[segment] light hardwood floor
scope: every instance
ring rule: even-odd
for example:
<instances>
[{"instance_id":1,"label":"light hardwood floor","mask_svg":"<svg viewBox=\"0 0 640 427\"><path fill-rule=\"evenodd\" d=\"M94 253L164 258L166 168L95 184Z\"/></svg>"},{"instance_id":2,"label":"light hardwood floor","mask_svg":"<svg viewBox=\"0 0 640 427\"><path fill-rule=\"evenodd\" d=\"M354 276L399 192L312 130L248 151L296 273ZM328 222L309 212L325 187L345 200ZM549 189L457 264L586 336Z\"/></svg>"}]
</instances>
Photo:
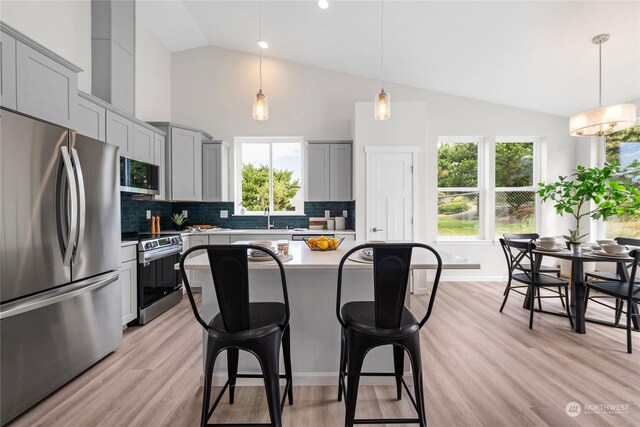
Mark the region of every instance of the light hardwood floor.
<instances>
[{"instance_id":1,"label":"light hardwood floor","mask_svg":"<svg viewBox=\"0 0 640 427\"><path fill-rule=\"evenodd\" d=\"M443 282L439 291L433 315L421 333L427 416L430 426L640 426L640 334L635 334L634 355L626 354L625 331L587 323L587 335L579 335L571 330L566 318L536 313L532 332L527 326L527 311L521 308L522 298L516 295L511 297L503 313L498 313L504 283L462 282ZM194 426L199 424L202 389L200 385L201 359L200 349L201 331L185 301L147 326L126 329L122 347L14 421L15 426ZM344 406L336 401L336 387L295 387L295 405L285 407L283 419L285 426L342 426L344 418ZM399 417L414 416L408 399L395 400L395 386L362 386L359 393L357 417ZM261 387L240 387L233 407L224 399L211 422L269 422ZM573 419L565 413L565 407L571 400L583 404L630 404L629 409L620 413L583 413ZM411 296L416 313L423 312L426 296ZM611 311L590 306L589 314L596 312L611 319ZM560 307L553 299L543 301L545 308Z\"/></svg>"}]
</instances>

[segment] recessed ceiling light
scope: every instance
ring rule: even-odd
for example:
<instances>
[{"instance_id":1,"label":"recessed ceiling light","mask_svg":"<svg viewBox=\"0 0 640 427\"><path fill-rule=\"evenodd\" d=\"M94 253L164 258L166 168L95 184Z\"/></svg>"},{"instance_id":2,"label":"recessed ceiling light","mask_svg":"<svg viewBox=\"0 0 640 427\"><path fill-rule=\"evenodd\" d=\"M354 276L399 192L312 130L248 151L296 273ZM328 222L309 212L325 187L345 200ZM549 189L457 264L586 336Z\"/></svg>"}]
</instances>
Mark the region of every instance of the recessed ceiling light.
<instances>
[{"instance_id":1,"label":"recessed ceiling light","mask_svg":"<svg viewBox=\"0 0 640 427\"><path fill-rule=\"evenodd\" d=\"M329 3L328 0L319 0L318 2L318 6L322 9L327 9L329 7Z\"/></svg>"},{"instance_id":2,"label":"recessed ceiling light","mask_svg":"<svg viewBox=\"0 0 640 427\"><path fill-rule=\"evenodd\" d=\"M264 49L268 48L268 43L266 41L262 40L258 40L258 42L257 43L260 48Z\"/></svg>"}]
</instances>

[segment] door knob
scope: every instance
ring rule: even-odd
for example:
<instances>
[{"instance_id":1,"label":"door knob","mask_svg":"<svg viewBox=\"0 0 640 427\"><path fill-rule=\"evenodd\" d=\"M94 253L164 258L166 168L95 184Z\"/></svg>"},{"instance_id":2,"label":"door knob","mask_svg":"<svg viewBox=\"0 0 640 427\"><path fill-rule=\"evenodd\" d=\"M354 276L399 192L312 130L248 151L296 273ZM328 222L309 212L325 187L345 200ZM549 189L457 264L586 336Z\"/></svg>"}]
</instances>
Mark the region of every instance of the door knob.
<instances>
[{"instance_id":1,"label":"door knob","mask_svg":"<svg viewBox=\"0 0 640 427\"><path fill-rule=\"evenodd\" d=\"M379 229L376 227L374 227L370 230L373 232L380 232L384 231L383 229Z\"/></svg>"}]
</instances>

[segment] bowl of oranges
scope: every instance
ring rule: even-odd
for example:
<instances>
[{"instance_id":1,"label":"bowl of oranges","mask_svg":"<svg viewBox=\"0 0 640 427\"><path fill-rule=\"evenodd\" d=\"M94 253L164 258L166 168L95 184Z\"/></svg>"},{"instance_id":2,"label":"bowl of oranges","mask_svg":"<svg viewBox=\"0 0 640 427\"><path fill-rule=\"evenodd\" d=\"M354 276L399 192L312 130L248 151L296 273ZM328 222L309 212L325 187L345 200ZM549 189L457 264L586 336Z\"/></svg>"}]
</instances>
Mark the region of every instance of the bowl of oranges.
<instances>
[{"instance_id":1,"label":"bowl of oranges","mask_svg":"<svg viewBox=\"0 0 640 427\"><path fill-rule=\"evenodd\" d=\"M303 239L311 251L332 251L337 249L345 238L321 236L317 237L303 238Z\"/></svg>"}]
</instances>

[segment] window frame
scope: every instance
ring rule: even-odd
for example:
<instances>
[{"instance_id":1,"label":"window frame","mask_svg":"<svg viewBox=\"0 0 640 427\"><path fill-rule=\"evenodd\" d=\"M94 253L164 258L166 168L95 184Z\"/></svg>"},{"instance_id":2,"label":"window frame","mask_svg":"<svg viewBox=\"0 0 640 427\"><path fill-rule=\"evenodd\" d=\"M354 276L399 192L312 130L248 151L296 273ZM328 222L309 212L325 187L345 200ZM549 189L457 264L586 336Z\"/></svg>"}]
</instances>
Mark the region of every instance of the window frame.
<instances>
[{"instance_id":1,"label":"window frame","mask_svg":"<svg viewBox=\"0 0 640 427\"><path fill-rule=\"evenodd\" d=\"M541 203L539 195L537 193L537 185L541 180L540 160L541 156L541 145L539 137L509 137L497 136L493 142L491 149L492 154L489 159L492 174L491 181L494 185L489 185L488 191L490 192L489 198L491 199L493 204L491 214L492 221L490 221L489 227L490 227L488 236L494 236L495 241L501 237L496 235L496 218L495 209L496 193L500 192L519 191L530 191L535 194L534 203L535 227L533 232L540 233L541 226L540 222L541 216ZM533 143L533 168L532 185L527 187L495 187L496 175L496 145L499 144L510 143Z\"/></svg>"},{"instance_id":2,"label":"window frame","mask_svg":"<svg viewBox=\"0 0 640 427\"><path fill-rule=\"evenodd\" d=\"M477 192L479 209L478 214L478 220L479 224L477 236L440 236L438 230L437 207L437 198L436 201L436 238L438 242L472 241L476 242L485 240L486 232L485 228L486 218L485 208L486 200L486 195L484 190L486 170L485 138L480 136L438 136L436 151L436 199L439 192ZM478 166L477 175L477 187L439 187L437 181L438 149L441 144L455 144L458 143L475 143L477 147Z\"/></svg>"},{"instance_id":3,"label":"window frame","mask_svg":"<svg viewBox=\"0 0 640 427\"><path fill-rule=\"evenodd\" d=\"M502 236L496 236L496 214L495 209L496 193L500 191L533 191L535 195L535 233L539 233L543 226L543 222L540 197L537 193L537 184L545 179L546 167L542 159L546 157L546 148L543 137L537 136L497 136L493 138L482 136L439 136L436 144L449 143L476 143L478 147L478 195L480 208L479 213L479 236L442 236L438 235L437 207L436 211L436 242L445 244L458 242L481 243L495 243ZM496 149L496 143L524 143L533 143L534 160L533 165L533 181L531 187L495 187ZM455 191L475 191L472 187L466 187L454 188L440 187L436 185L436 206L438 192ZM436 149L436 180L437 176L437 147Z\"/></svg>"},{"instance_id":4,"label":"window frame","mask_svg":"<svg viewBox=\"0 0 640 427\"><path fill-rule=\"evenodd\" d=\"M234 193L235 197L234 208L234 215L251 216L264 216L264 212L254 211L248 211L244 214L241 214L240 209L242 205L242 172L243 168L242 157L242 144L269 144L269 207L271 216L305 216L304 208L305 200L306 154L304 137L234 137L234 156L235 160L234 181ZM302 203L301 211L297 212L274 211L273 206L273 143L291 143L300 145L300 183L299 192Z\"/></svg>"}]
</instances>

